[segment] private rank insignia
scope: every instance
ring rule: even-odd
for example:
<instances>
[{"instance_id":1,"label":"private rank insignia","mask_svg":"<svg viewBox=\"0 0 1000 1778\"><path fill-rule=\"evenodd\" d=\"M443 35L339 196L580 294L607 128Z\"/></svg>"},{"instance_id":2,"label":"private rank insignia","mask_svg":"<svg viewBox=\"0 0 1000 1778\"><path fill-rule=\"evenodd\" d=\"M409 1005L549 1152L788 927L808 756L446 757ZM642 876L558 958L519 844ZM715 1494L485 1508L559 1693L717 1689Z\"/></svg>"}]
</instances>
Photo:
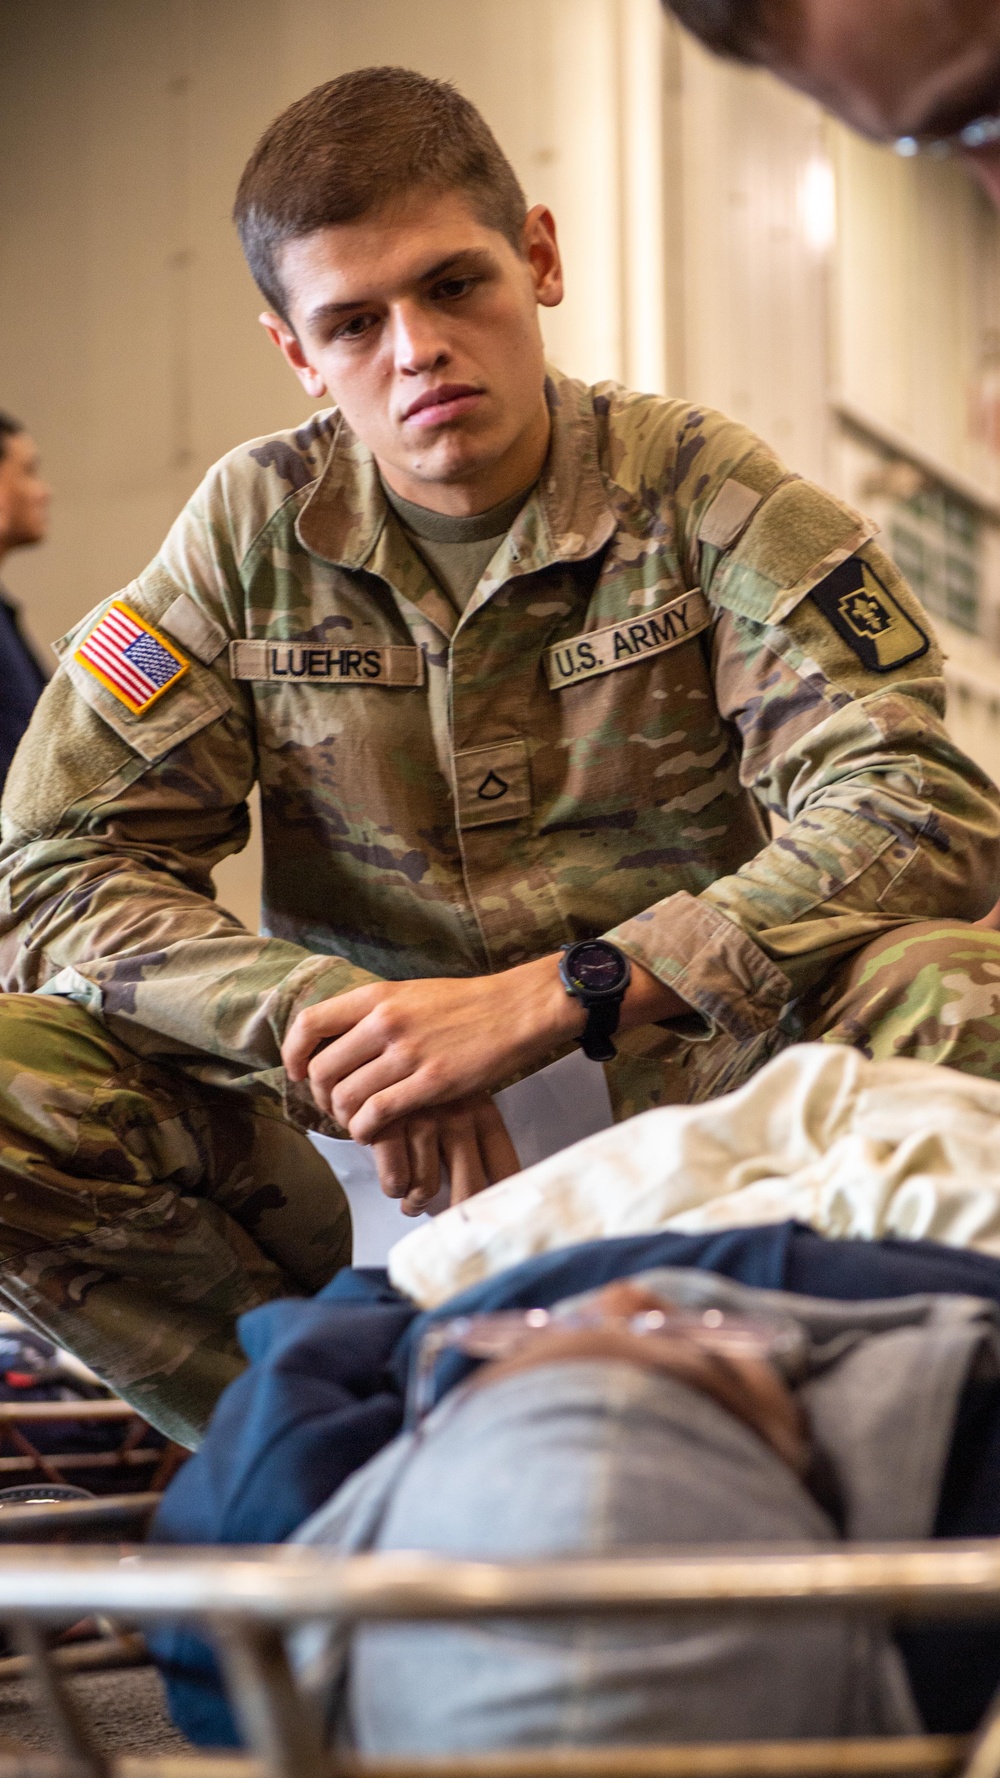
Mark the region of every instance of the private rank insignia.
<instances>
[{"instance_id":1,"label":"private rank insignia","mask_svg":"<svg viewBox=\"0 0 1000 1778\"><path fill-rule=\"evenodd\" d=\"M166 638L122 602L115 600L74 654L74 658L135 714L142 714L188 670L189 663Z\"/></svg>"},{"instance_id":2,"label":"private rank insignia","mask_svg":"<svg viewBox=\"0 0 1000 1778\"><path fill-rule=\"evenodd\" d=\"M928 636L902 607L868 564L857 557L853 557L836 569L811 591L811 598L836 631L869 670L878 673L889 672L925 654L930 645Z\"/></svg>"}]
</instances>

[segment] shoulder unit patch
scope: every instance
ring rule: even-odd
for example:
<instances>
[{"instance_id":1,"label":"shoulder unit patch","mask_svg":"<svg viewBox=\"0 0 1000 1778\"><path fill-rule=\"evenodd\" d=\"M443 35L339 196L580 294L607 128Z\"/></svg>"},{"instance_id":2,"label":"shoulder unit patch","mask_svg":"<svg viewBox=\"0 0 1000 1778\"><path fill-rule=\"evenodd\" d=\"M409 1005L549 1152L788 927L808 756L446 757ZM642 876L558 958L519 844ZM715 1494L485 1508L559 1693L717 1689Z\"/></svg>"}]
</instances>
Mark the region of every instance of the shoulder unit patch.
<instances>
[{"instance_id":1,"label":"shoulder unit patch","mask_svg":"<svg viewBox=\"0 0 1000 1778\"><path fill-rule=\"evenodd\" d=\"M928 635L903 608L870 566L858 557L852 557L837 568L812 590L810 596L838 634L869 670L878 673L889 672L925 654L931 645Z\"/></svg>"},{"instance_id":2,"label":"shoulder unit patch","mask_svg":"<svg viewBox=\"0 0 1000 1778\"><path fill-rule=\"evenodd\" d=\"M73 658L97 679L134 714L142 714L189 669L189 662L167 639L124 603L115 600L75 652Z\"/></svg>"}]
</instances>

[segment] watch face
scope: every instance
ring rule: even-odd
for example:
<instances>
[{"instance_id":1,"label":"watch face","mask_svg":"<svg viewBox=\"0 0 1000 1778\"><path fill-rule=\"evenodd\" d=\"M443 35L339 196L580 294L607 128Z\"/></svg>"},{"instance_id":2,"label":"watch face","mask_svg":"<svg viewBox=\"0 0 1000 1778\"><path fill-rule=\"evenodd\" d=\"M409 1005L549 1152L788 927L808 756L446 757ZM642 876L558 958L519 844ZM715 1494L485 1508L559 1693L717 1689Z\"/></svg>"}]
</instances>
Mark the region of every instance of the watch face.
<instances>
[{"instance_id":1,"label":"watch face","mask_svg":"<svg viewBox=\"0 0 1000 1778\"><path fill-rule=\"evenodd\" d=\"M626 958L612 945L605 940L583 941L572 948L567 957L567 969L573 980L587 994L611 994L627 983L629 973Z\"/></svg>"}]
</instances>

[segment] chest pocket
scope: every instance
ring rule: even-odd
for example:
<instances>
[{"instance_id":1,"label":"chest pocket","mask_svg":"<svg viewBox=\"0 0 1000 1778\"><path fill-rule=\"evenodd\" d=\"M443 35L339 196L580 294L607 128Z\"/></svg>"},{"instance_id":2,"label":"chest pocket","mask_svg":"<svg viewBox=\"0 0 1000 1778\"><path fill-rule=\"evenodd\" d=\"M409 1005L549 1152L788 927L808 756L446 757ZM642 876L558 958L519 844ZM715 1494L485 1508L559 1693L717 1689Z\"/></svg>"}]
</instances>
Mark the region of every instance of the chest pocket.
<instances>
[{"instance_id":1,"label":"chest pocket","mask_svg":"<svg viewBox=\"0 0 1000 1778\"><path fill-rule=\"evenodd\" d=\"M631 810L652 816L656 810L699 810L729 788L736 779L731 737L717 710L705 646L710 614L699 593L692 615L705 617L676 643L664 646L647 618L572 639L558 649L571 649L585 670L553 695L559 728L558 765L551 754L545 763L553 774L551 802L542 822L543 828L627 819ZM644 647L626 633L643 623L653 645ZM602 664L593 671L581 649L587 643ZM621 633L635 646L632 654L625 653ZM613 659L616 638L620 652L618 662Z\"/></svg>"}]
</instances>

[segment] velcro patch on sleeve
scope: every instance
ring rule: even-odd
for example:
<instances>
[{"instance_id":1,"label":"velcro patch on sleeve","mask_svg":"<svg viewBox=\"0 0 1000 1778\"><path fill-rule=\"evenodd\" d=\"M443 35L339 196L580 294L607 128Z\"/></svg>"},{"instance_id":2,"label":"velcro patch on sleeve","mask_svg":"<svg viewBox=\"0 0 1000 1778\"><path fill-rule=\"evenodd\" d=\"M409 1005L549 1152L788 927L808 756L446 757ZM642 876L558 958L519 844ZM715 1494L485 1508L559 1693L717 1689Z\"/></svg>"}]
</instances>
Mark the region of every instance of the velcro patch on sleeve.
<instances>
[{"instance_id":1,"label":"velcro patch on sleeve","mask_svg":"<svg viewBox=\"0 0 1000 1778\"><path fill-rule=\"evenodd\" d=\"M726 480L703 516L697 535L699 541L723 550L729 547L747 525L764 498L763 494L731 478Z\"/></svg>"},{"instance_id":2,"label":"velcro patch on sleeve","mask_svg":"<svg viewBox=\"0 0 1000 1778\"><path fill-rule=\"evenodd\" d=\"M543 656L548 686L555 690L634 664L639 659L677 647L708 627L712 619L711 609L700 589L694 589L643 616L580 634L548 648Z\"/></svg>"},{"instance_id":3,"label":"velcro patch on sleeve","mask_svg":"<svg viewBox=\"0 0 1000 1778\"><path fill-rule=\"evenodd\" d=\"M123 602L115 600L74 652L73 658L100 682L135 715L142 715L189 670L189 662L166 638Z\"/></svg>"},{"instance_id":4,"label":"velcro patch on sleeve","mask_svg":"<svg viewBox=\"0 0 1000 1778\"><path fill-rule=\"evenodd\" d=\"M856 556L843 563L811 590L810 596L837 633L871 672L886 673L922 656L929 651L930 640L925 631L914 621L868 564Z\"/></svg>"}]
</instances>

